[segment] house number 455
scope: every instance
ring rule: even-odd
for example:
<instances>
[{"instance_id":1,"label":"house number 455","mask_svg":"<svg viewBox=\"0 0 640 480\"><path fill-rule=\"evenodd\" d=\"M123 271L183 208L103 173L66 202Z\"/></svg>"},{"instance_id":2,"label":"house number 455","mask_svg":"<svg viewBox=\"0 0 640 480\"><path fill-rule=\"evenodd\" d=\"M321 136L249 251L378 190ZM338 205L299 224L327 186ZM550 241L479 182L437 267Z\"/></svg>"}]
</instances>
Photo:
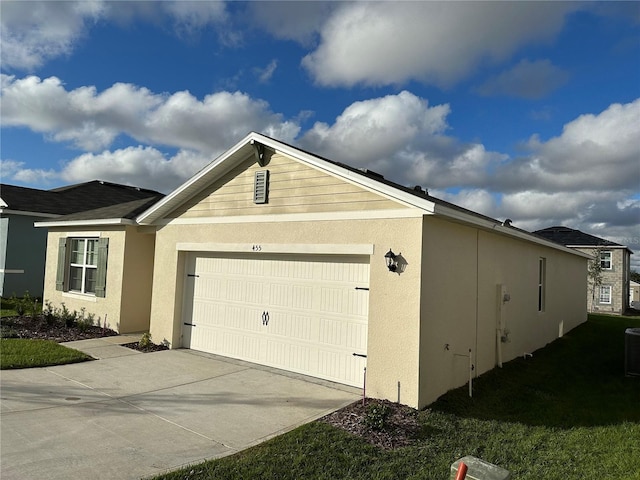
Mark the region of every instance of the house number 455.
<instances>
[{"instance_id":1,"label":"house number 455","mask_svg":"<svg viewBox=\"0 0 640 480\"><path fill-rule=\"evenodd\" d=\"M256 252L260 252L262 250L262 246L260 245L253 245L252 248L253 251Z\"/></svg>"}]
</instances>

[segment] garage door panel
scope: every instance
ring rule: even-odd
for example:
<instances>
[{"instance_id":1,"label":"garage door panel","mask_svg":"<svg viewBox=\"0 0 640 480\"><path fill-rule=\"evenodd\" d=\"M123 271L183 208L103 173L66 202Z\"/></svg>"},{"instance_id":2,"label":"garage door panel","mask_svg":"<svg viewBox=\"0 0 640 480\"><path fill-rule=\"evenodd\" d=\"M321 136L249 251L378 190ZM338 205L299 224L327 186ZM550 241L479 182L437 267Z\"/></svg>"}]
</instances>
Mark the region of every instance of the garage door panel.
<instances>
[{"instance_id":1,"label":"garage door panel","mask_svg":"<svg viewBox=\"0 0 640 480\"><path fill-rule=\"evenodd\" d=\"M184 322L196 324L183 334L187 347L232 357L357 386L362 386L362 373L367 360L352 354L366 354L369 268L368 257L305 255L207 254L193 254L187 265L195 265L197 277L193 278L193 294L187 298L185 313L192 316Z\"/></svg>"},{"instance_id":2,"label":"garage door panel","mask_svg":"<svg viewBox=\"0 0 640 480\"><path fill-rule=\"evenodd\" d=\"M268 334L273 335L310 342L314 341L317 337L317 328L314 324L318 323L312 317L293 313L273 311L269 311L269 315Z\"/></svg>"}]
</instances>

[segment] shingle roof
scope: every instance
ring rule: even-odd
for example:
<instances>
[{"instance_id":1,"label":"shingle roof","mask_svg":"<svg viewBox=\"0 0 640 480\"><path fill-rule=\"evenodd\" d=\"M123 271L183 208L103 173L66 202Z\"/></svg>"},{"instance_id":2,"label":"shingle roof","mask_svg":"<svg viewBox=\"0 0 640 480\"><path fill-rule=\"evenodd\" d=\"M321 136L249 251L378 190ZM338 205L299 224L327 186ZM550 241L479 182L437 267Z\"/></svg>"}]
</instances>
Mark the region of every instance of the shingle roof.
<instances>
[{"instance_id":1,"label":"shingle roof","mask_svg":"<svg viewBox=\"0 0 640 480\"><path fill-rule=\"evenodd\" d=\"M73 214L145 199L152 199L156 201L163 197L161 193L151 190L95 180L89 182L57 188L50 190L41 190L4 184L0 184L0 196L6 205L8 210L62 215Z\"/></svg>"},{"instance_id":2,"label":"shingle roof","mask_svg":"<svg viewBox=\"0 0 640 480\"><path fill-rule=\"evenodd\" d=\"M594 247L598 246L623 247L623 245L573 229L563 226L554 226L533 232L535 234L544 238L566 246L587 246Z\"/></svg>"},{"instance_id":3,"label":"shingle roof","mask_svg":"<svg viewBox=\"0 0 640 480\"><path fill-rule=\"evenodd\" d=\"M141 199L109 206L85 211L63 216L55 219L56 222L64 222L86 220L124 219L133 219L164 196L160 194L153 197Z\"/></svg>"}]
</instances>

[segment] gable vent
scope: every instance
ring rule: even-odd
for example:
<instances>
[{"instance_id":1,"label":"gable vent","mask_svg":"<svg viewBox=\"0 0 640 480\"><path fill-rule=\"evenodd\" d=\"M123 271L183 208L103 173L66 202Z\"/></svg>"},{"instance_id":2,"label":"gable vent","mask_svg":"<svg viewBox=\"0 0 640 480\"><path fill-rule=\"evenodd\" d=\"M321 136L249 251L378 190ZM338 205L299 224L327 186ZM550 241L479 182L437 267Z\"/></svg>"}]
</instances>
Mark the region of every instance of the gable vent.
<instances>
[{"instance_id":1,"label":"gable vent","mask_svg":"<svg viewBox=\"0 0 640 480\"><path fill-rule=\"evenodd\" d=\"M263 170L255 172L254 193L254 204L263 204L268 203L268 192L269 170Z\"/></svg>"}]
</instances>

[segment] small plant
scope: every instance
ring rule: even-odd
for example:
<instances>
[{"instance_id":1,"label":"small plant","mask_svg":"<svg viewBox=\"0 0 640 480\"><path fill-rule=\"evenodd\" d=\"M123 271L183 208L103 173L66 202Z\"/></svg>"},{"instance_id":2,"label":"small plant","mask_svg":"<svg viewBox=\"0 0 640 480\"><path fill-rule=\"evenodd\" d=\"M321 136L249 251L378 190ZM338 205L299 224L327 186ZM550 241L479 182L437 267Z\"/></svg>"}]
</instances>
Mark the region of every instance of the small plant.
<instances>
[{"instance_id":1,"label":"small plant","mask_svg":"<svg viewBox=\"0 0 640 480\"><path fill-rule=\"evenodd\" d=\"M363 420L365 426L374 431L380 431L384 430L387 424L387 420L391 412L389 406L384 403L374 401L368 405Z\"/></svg>"},{"instance_id":2,"label":"small plant","mask_svg":"<svg viewBox=\"0 0 640 480\"><path fill-rule=\"evenodd\" d=\"M77 325L79 330L84 333L91 327L94 325L95 319L95 314L91 313L85 316L85 307L81 308L81 313L80 318L75 321Z\"/></svg>"},{"instance_id":3,"label":"small plant","mask_svg":"<svg viewBox=\"0 0 640 480\"><path fill-rule=\"evenodd\" d=\"M45 320L48 325L53 325L57 320L59 316L58 309L53 306L49 300L45 300L44 305L43 312L43 316Z\"/></svg>"},{"instance_id":4,"label":"small plant","mask_svg":"<svg viewBox=\"0 0 640 480\"><path fill-rule=\"evenodd\" d=\"M148 331L142 335L142 336L139 342L138 343L139 348L144 349L142 350L150 348L153 344L151 339L151 335Z\"/></svg>"},{"instance_id":5,"label":"small plant","mask_svg":"<svg viewBox=\"0 0 640 480\"><path fill-rule=\"evenodd\" d=\"M71 312L66 306L63 301L61 304L62 307L60 313L60 318L62 322L67 328L71 328L76 324L78 316L77 311Z\"/></svg>"}]
</instances>

